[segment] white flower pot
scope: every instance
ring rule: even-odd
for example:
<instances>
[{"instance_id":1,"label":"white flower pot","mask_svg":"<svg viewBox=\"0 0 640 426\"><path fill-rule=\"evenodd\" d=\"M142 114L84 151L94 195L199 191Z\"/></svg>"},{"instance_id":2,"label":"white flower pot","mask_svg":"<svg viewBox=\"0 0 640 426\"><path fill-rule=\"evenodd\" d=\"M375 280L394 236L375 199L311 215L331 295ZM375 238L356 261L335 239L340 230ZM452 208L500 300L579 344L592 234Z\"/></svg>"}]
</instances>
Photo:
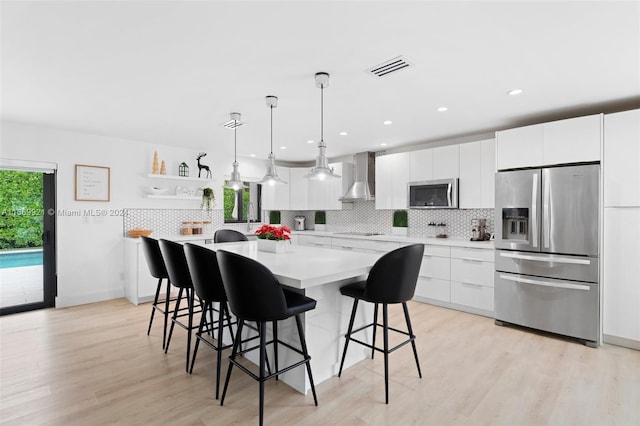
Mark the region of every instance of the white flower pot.
<instances>
[{"instance_id":1,"label":"white flower pot","mask_svg":"<svg viewBox=\"0 0 640 426\"><path fill-rule=\"evenodd\" d=\"M408 227L392 227L392 235L398 235L407 236L408 234Z\"/></svg>"},{"instance_id":2,"label":"white flower pot","mask_svg":"<svg viewBox=\"0 0 640 426\"><path fill-rule=\"evenodd\" d=\"M314 230L319 231L325 231L326 229L326 224L314 224Z\"/></svg>"},{"instance_id":3,"label":"white flower pot","mask_svg":"<svg viewBox=\"0 0 640 426\"><path fill-rule=\"evenodd\" d=\"M261 251L276 253L276 254L285 253L290 242L286 240L277 240L261 239L257 239L258 250Z\"/></svg>"}]
</instances>

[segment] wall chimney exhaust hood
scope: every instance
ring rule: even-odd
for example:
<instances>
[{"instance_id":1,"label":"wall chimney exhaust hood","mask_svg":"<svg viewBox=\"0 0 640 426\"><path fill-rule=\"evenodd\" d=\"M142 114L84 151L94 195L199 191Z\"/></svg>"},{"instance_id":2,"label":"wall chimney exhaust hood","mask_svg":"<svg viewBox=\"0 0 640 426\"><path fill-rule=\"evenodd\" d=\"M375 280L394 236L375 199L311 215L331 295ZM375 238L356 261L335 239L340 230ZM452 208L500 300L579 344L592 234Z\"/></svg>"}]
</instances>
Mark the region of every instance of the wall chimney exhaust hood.
<instances>
[{"instance_id":1,"label":"wall chimney exhaust hood","mask_svg":"<svg viewBox=\"0 0 640 426\"><path fill-rule=\"evenodd\" d=\"M366 201L375 199L375 152L362 152L354 155L354 182L346 194L338 200L343 202Z\"/></svg>"}]
</instances>

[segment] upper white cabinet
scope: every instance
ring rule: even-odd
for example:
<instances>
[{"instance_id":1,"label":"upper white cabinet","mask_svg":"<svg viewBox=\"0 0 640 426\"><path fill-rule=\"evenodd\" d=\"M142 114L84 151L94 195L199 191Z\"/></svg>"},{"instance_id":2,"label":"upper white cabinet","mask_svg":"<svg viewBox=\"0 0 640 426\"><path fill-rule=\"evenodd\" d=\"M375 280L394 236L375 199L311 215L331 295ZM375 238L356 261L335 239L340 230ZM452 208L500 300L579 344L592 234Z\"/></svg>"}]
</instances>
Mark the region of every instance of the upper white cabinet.
<instances>
[{"instance_id":1,"label":"upper white cabinet","mask_svg":"<svg viewBox=\"0 0 640 426\"><path fill-rule=\"evenodd\" d=\"M599 161L600 157L601 125L602 115L594 115L562 120L496 132L497 154L497 168L500 170L527 167L534 167L559 164L582 162Z\"/></svg>"},{"instance_id":2,"label":"upper white cabinet","mask_svg":"<svg viewBox=\"0 0 640 426\"><path fill-rule=\"evenodd\" d=\"M602 115L594 115L545 123L543 125L544 132L543 147L543 153L544 165L550 165L581 162L599 161L601 150L601 127Z\"/></svg>"},{"instance_id":3,"label":"upper white cabinet","mask_svg":"<svg viewBox=\"0 0 640 426\"><path fill-rule=\"evenodd\" d=\"M290 210L308 210L309 190L309 179L305 178L304 176L309 173L309 168L290 168L289 171L289 206Z\"/></svg>"},{"instance_id":4,"label":"upper white cabinet","mask_svg":"<svg viewBox=\"0 0 640 426\"><path fill-rule=\"evenodd\" d=\"M459 192L459 204L460 208L494 208L494 195L495 189L494 180L494 176L496 168L495 159L495 139L489 139L475 142L459 144L459 169L460 173Z\"/></svg>"},{"instance_id":5,"label":"upper white cabinet","mask_svg":"<svg viewBox=\"0 0 640 426\"><path fill-rule=\"evenodd\" d=\"M407 209L408 205L407 198L407 185L409 181L410 157L409 153L398 153L376 157L376 167L375 171L376 181L376 186L375 209Z\"/></svg>"},{"instance_id":6,"label":"upper white cabinet","mask_svg":"<svg viewBox=\"0 0 640 426\"><path fill-rule=\"evenodd\" d=\"M290 210L290 190L289 185L291 184L291 180L289 170L291 169L284 167L277 167L278 176L288 184L262 184L262 208L265 210Z\"/></svg>"},{"instance_id":7,"label":"upper white cabinet","mask_svg":"<svg viewBox=\"0 0 640 426\"><path fill-rule=\"evenodd\" d=\"M610 207L614 206L621 207L640 206L640 109L604 115L604 153L603 164L604 186L604 207Z\"/></svg>"},{"instance_id":8,"label":"upper white cabinet","mask_svg":"<svg viewBox=\"0 0 640 426\"><path fill-rule=\"evenodd\" d=\"M459 177L459 152L458 145L450 145L410 152L410 177L409 181L422 181L436 179L454 178Z\"/></svg>"}]
</instances>

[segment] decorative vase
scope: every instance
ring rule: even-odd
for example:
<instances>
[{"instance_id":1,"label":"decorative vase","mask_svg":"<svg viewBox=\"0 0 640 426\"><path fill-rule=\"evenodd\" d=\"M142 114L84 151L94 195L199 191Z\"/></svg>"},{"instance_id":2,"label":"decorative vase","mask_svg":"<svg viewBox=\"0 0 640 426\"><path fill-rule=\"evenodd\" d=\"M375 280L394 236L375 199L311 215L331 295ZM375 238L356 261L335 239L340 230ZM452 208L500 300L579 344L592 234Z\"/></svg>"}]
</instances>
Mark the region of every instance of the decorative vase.
<instances>
[{"instance_id":1,"label":"decorative vase","mask_svg":"<svg viewBox=\"0 0 640 426\"><path fill-rule=\"evenodd\" d=\"M325 231L326 229L326 225L324 224L314 224L314 229L317 231Z\"/></svg>"},{"instance_id":2,"label":"decorative vase","mask_svg":"<svg viewBox=\"0 0 640 426\"><path fill-rule=\"evenodd\" d=\"M276 253L276 254L285 253L287 250L287 245L290 244L288 240L277 240L261 239L257 239L258 250L261 251Z\"/></svg>"},{"instance_id":3,"label":"decorative vase","mask_svg":"<svg viewBox=\"0 0 640 426\"><path fill-rule=\"evenodd\" d=\"M408 234L408 227L392 227L392 235L398 235L407 236Z\"/></svg>"}]
</instances>

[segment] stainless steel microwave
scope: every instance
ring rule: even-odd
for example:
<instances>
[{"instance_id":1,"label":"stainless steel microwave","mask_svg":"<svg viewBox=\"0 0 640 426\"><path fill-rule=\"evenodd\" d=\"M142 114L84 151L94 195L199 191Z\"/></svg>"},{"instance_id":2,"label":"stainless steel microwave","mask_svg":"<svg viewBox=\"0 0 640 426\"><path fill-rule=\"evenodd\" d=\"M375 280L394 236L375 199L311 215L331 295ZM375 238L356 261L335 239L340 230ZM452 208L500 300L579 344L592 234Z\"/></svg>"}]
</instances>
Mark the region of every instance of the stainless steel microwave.
<instances>
[{"instance_id":1,"label":"stainless steel microwave","mask_svg":"<svg viewBox=\"0 0 640 426\"><path fill-rule=\"evenodd\" d=\"M458 178L448 179L435 180L416 182L410 182L408 185L408 207L411 209L431 209L458 208Z\"/></svg>"}]
</instances>

